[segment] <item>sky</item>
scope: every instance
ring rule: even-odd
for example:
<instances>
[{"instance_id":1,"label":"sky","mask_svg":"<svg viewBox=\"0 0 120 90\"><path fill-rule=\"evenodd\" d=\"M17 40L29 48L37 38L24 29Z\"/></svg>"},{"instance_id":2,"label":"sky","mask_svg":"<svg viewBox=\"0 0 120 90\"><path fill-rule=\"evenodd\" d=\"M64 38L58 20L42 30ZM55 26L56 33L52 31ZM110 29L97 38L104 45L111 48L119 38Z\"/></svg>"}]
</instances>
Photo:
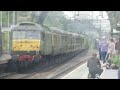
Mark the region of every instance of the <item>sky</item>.
<instances>
[{"instance_id":1,"label":"sky","mask_svg":"<svg viewBox=\"0 0 120 90\"><path fill-rule=\"evenodd\" d=\"M89 15L89 18L92 18L92 12L93 12L93 19L98 19L96 18L101 19L108 19L108 17L105 11L103 12L103 17L100 16L100 13L102 16L102 12L101 14L100 11L78 11L80 12L80 15L85 14L82 16L86 15L88 17ZM74 15L72 12L68 11L64 11L64 14L69 17L73 17Z\"/></svg>"},{"instance_id":2,"label":"sky","mask_svg":"<svg viewBox=\"0 0 120 90\"><path fill-rule=\"evenodd\" d=\"M99 28L101 26L102 29L107 30L109 31L110 29L110 23L108 19L108 18L107 14L104 10L102 14L100 11L79 11L80 15L79 17L83 18L87 18L92 19L92 18L97 21L94 22L95 26ZM69 11L64 11L64 13L66 16L67 17L72 18L74 15L75 14ZM93 13L93 18L92 16Z\"/></svg>"}]
</instances>

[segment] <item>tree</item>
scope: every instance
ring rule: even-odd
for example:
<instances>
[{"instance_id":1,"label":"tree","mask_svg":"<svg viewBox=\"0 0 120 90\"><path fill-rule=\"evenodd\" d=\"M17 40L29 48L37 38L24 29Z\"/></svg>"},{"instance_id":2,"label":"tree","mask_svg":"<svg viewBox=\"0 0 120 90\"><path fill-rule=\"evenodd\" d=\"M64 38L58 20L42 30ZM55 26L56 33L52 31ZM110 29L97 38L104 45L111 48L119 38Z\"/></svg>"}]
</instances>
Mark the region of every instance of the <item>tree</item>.
<instances>
[{"instance_id":1,"label":"tree","mask_svg":"<svg viewBox=\"0 0 120 90\"><path fill-rule=\"evenodd\" d=\"M43 24L46 17L49 11L42 11L40 15L38 17L37 23L42 24Z\"/></svg>"},{"instance_id":2,"label":"tree","mask_svg":"<svg viewBox=\"0 0 120 90\"><path fill-rule=\"evenodd\" d=\"M13 24L13 11L10 11L8 12L8 11L1 11L2 12L2 25L3 27L7 27L8 26L8 21L9 21L9 25L12 25ZM15 11L15 24L17 24L17 11ZM8 13L9 13L9 18L8 18ZM1 17L0 20L1 20ZM9 20L8 20L9 19Z\"/></svg>"},{"instance_id":3,"label":"tree","mask_svg":"<svg viewBox=\"0 0 120 90\"><path fill-rule=\"evenodd\" d=\"M36 18L36 16L35 11L32 11L31 14L31 21L33 22L37 21Z\"/></svg>"},{"instance_id":4,"label":"tree","mask_svg":"<svg viewBox=\"0 0 120 90\"><path fill-rule=\"evenodd\" d=\"M120 12L118 11L106 11L109 19L110 21L111 28L111 32L112 32L114 31L112 30L117 28L117 24L120 20Z\"/></svg>"},{"instance_id":5,"label":"tree","mask_svg":"<svg viewBox=\"0 0 120 90\"><path fill-rule=\"evenodd\" d=\"M65 17L63 12L59 11L50 11L47 16L44 22L45 25L49 27L56 27L60 29L67 30L67 25L68 25L70 20L66 19L66 17Z\"/></svg>"}]
</instances>

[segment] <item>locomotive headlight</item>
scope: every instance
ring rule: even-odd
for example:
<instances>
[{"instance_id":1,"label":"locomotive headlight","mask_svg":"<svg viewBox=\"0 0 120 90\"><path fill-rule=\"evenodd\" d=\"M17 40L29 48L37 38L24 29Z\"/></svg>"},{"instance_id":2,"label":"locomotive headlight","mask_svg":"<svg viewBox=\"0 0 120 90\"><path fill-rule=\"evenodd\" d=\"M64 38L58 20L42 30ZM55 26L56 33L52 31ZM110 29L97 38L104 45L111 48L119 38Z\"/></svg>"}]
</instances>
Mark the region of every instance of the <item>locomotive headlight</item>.
<instances>
[{"instance_id":1,"label":"locomotive headlight","mask_svg":"<svg viewBox=\"0 0 120 90\"><path fill-rule=\"evenodd\" d=\"M32 47L33 47L33 45L29 45Z\"/></svg>"},{"instance_id":2,"label":"locomotive headlight","mask_svg":"<svg viewBox=\"0 0 120 90\"><path fill-rule=\"evenodd\" d=\"M35 47L38 48L39 48L37 44Z\"/></svg>"}]
</instances>

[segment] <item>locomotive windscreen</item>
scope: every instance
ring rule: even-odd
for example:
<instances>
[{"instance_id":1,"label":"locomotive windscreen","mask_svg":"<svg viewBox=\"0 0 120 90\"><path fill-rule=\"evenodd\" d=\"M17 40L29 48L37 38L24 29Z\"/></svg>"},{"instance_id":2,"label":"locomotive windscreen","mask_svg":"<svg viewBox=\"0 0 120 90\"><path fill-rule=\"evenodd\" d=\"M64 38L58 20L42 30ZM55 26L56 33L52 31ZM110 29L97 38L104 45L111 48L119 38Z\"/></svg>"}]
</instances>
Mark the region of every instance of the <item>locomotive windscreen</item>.
<instances>
[{"instance_id":1,"label":"locomotive windscreen","mask_svg":"<svg viewBox=\"0 0 120 90\"><path fill-rule=\"evenodd\" d=\"M40 39L40 32L38 31L24 31L20 30L22 31L13 31L13 39Z\"/></svg>"}]
</instances>

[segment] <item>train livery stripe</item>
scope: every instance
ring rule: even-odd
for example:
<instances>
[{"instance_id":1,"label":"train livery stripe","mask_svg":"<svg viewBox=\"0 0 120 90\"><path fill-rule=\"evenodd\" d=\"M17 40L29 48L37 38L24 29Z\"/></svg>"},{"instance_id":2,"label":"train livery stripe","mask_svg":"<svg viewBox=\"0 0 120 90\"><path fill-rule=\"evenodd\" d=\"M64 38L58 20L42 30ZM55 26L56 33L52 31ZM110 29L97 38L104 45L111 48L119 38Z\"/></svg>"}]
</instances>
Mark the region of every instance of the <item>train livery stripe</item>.
<instances>
[{"instance_id":1,"label":"train livery stripe","mask_svg":"<svg viewBox=\"0 0 120 90\"><path fill-rule=\"evenodd\" d=\"M15 51L40 51L40 40L35 39L29 40L31 39L26 39L22 40L18 39L20 40L13 40L12 43L12 47L13 45L12 50Z\"/></svg>"}]
</instances>

